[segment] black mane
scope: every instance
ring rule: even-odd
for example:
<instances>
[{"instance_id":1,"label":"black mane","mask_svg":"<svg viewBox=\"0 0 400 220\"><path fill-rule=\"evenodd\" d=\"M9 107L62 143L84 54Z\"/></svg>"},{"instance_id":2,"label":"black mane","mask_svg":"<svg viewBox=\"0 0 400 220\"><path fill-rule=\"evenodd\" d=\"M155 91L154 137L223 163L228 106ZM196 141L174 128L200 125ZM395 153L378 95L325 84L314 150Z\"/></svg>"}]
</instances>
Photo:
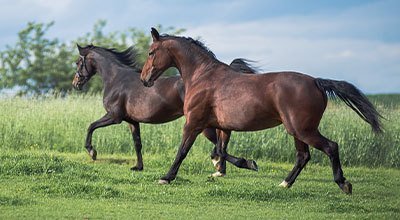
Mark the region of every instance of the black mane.
<instances>
[{"instance_id":1,"label":"black mane","mask_svg":"<svg viewBox=\"0 0 400 220\"><path fill-rule=\"evenodd\" d=\"M233 60L229 66L233 69L239 72L246 73L250 73L256 74L260 72L261 72L260 68L253 65L250 63L257 63L254 61L242 58L237 58Z\"/></svg>"},{"instance_id":2,"label":"black mane","mask_svg":"<svg viewBox=\"0 0 400 220\"><path fill-rule=\"evenodd\" d=\"M123 51L118 51L117 49L113 48L106 48L97 46L89 45L89 49L93 50L103 55L115 60L118 63L124 66L135 69L139 69L137 62L136 64L137 57L137 53L133 46L131 46L125 50Z\"/></svg>"},{"instance_id":3,"label":"black mane","mask_svg":"<svg viewBox=\"0 0 400 220\"><path fill-rule=\"evenodd\" d=\"M214 53L207 47L206 47L204 43L199 40L196 40L190 37L184 37L176 36L165 34L164 34L160 36L164 38L170 38L181 39L186 40L186 41L195 45L199 48L205 51L207 54L216 59L216 57Z\"/></svg>"},{"instance_id":4,"label":"black mane","mask_svg":"<svg viewBox=\"0 0 400 220\"><path fill-rule=\"evenodd\" d=\"M250 63L255 63L255 61L250 60L242 58L238 58L233 60L231 64L229 66L233 69L239 72L245 73L256 74L260 72L261 71L259 67L254 66ZM165 34L161 35L164 39L174 39L183 40L191 44L193 44L210 56L215 59L217 59L214 53L207 47L206 47L204 43L199 40L196 40L190 37L184 37L176 36Z\"/></svg>"}]
</instances>

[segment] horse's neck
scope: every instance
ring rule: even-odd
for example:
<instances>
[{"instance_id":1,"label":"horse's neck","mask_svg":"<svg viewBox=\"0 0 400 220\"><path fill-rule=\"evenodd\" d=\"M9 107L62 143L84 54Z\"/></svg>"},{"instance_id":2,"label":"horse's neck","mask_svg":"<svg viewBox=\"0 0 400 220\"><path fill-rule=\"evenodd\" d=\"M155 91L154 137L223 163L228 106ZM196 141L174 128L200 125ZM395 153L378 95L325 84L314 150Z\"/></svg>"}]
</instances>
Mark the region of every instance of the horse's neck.
<instances>
[{"instance_id":1,"label":"horse's neck","mask_svg":"<svg viewBox=\"0 0 400 220\"><path fill-rule=\"evenodd\" d=\"M103 58L104 60L101 62L97 62L97 71L102 79L104 87L108 87L109 85L113 83L114 80L119 73L117 72L121 72L117 69L119 69L116 65L110 62L108 62Z\"/></svg>"},{"instance_id":2,"label":"horse's neck","mask_svg":"<svg viewBox=\"0 0 400 220\"><path fill-rule=\"evenodd\" d=\"M211 72L206 70L212 66L210 65L215 66L217 61L214 59L204 54L193 54L187 55L187 54L183 56L177 56L175 57L175 61L177 68L178 69L186 87L190 86L190 84L195 83L199 78L203 78L203 76L210 73ZM200 56L202 57L197 57Z\"/></svg>"}]
</instances>

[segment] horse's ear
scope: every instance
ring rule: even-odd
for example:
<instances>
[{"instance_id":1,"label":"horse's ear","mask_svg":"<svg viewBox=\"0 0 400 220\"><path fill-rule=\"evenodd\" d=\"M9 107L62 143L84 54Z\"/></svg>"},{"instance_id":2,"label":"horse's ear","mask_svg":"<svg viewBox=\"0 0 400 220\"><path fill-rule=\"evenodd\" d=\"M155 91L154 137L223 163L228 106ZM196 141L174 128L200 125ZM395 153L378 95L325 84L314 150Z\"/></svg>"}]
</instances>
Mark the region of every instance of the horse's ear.
<instances>
[{"instance_id":1,"label":"horse's ear","mask_svg":"<svg viewBox=\"0 0 400 220\"><path fill-rule=\"evenodd\" d=\"M155 28L152 27L151 29L151 33L153 40L153 42L158 41L160 37L160 36L158 32Z\"/></svg>"},{"instance_id":2,"label":"horse's ear","mask_svg":"<svg viewBox=\"0 0 400 220\"><path fill-rule=\"evenodd\" d=\"M88 51L86 47L85 48L81 47L78 43L77 45L78 49L80 55L84 56L87 55Z\"/></svg>"},{"instance_id":3,"label":"horse's ear","mask_svg":"<svg viewBox=\"0 0 400 220\"><path fill-rule=\"evenodd\" d=\"M83 48L77 43L76 45L79 51Z\"/></svg>"}]
</instances>

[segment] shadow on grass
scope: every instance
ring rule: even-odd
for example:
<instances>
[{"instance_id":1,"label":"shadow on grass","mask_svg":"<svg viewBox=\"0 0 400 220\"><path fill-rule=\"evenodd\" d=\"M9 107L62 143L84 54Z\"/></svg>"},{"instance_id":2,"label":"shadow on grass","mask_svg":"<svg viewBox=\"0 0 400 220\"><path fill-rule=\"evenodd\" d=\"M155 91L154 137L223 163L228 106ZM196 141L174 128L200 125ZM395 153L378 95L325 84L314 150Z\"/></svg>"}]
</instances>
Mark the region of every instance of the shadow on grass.
<instances>
[{"instance_id":1,"label":"shadow on grass","mask_svg":"<svg viewBox=\"0 0 400 220\"><path fill-rule=\"evenodd\" d=\"M31 192L51 196L75 197L82 198L119 198L123 196L123 192L119 190L115 187L111 185L104 185L88 183L72 182L62 184L49 184L47 183L41 184L31 187Z\"/></svg>"},{"instance_id":2,"label":"shadow on grass","mask_svg":"<svg viewBox=\"0 0 400 220\"><path fill-rule=\"evenodd\" d=\"M97 163L114 164L120 164L118 165L130 164L131 160L126 159L122 159L108 158L99 158L93 163Z\"/></svg>"},{"instance_id":3,"label":"shadow on grass","mask_svg":"<svg viewBox=\"0 0 400 220\"><path fill-rule=\"evenodd\" d=\"M31 200L27 199L15 198L14 197L0 196L0 207L3 206L19 206L30 205L35 204L35 202Z\"/></svg>"},{"instance_id":4,"label":"shadow on grass","mask_svg":"<svg viewBox=\"0 0 400 220\"><path fill-rule=\"evenodd\" d=\"M289 189L285 189L277 187L272 187L274 188L261 189L247 190L243 189L243 190L236 188L235 189L231 188L216 188L208 190L208 196L214 197L227 198L238 200L260 201L261 202L274 201L285 202L291 200L308 200L319 197L313 193L304 191L297 191Z\"/></svg>"}]
</instances>

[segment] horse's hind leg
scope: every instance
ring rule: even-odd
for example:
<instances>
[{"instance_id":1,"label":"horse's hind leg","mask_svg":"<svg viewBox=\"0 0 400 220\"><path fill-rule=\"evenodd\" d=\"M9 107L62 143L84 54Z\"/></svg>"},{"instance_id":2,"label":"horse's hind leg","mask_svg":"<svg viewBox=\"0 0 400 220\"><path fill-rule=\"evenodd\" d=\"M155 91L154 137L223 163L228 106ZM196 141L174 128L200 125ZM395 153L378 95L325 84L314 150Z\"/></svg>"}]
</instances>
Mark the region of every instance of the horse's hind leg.
<instances>
[{"instance_id":1,"label":"horse's hind leg","mask_svg":"<svg viewBox=\"0 0 400 220\"><path fill-rule=\"evenodd\" d=\"M213 173L212 176L215 177L225 176L226 174L226 165L227 151L227 147L230 139L231 131L229 131L217 130L218 140L216 147L217 149L217 153L219 157L219 160L214 163L215 168L216 166L217 172Z\"/></svg>"},{"instance_id":2,"label":"horse's hind leg","mask_svg":"<svg viewBox=\"0 0 400 220\"><path fill-rule=\"evenodd\" d=\"M121 120L118 120L114 119L110 113L108 113L98 120L94 122L89 126L86 139L86 142L85 146L89 154L93 160L96 160L97 156L97 151L93 148L92 143L92 135L93 133L97 128L109 126L109 125L121 123Z\"/></svg>"},{"instance_id":3,"label":"horse's hind leg","mask_svg":"<svg viewBox=\"0 0 400 220\"><path fill-rule=\"evenodd\" d=\"M230 163L239 168L250 169L248 170L258 171L258 166L256 162L257 161L252 160L248 160L244 158L238 158L234 156L227 153L226 156L226 161L230 162Z\"/></svg>"},{"instance_id":4,"label":"horse's hind leg","mask_svg":"<svg viewBox=\"0 0 400 220\"><path fill-rule=\"evenodd\" d=\"M205 128L202 133L208 140L214 144L214 147L212 151L210 157L213 162L214 166L215 164L219 159L219 157L217 153L217 141L218 143L216 129L210 128Z\"/></svg>"},{"instance_id":5,"label":"horse's hind leg","mask_svg":"<svg viewBox=\"0 0 400 220\"><path fill-rule=\"evenodd\" d=\"M143 169L143 162L142 155L141 151L142 147L140 132L140 126L138 122L133 122L129 124L129 127L131 131L135 149L136 154L137 158L136 165L131 168L132 171L142 171Z\"/></svg>"},{"instance_id":6,"label":"horse's hind leg","mask_svg":"<svg viewBox=\"0 0 400 220\"><path fill-rule=\"evenodd\" d=\"M341 189L341 190L347 194L352 194L352 186L350 182L346 181L345 177L343 176L343 172L341 166L339 155L339 148L337 143L330 140L321 135L318 131L305 135L301 135L300 139L306 143L327 154L331 162L334 180L338 185Z\"/></svg>"},{"instance_id":7,"label":"horse's hind leg","mask_svg":"<svg viewBox=\"0 0 400 220\"><path fill-rule=\"evenodd\" d=\"M295 181L297 177L310 159L310 157L309 146L305 143L296 138L294 138L295 142L296 152L296 161L295 165L292 170L286 178L280 185L280 186L288 188L292 186Z\"/></svg>"},{"instance_id":8,"label":"horse's hind leg","mask_svg":"<svg viewBox=\"0 0 400 220\"><path fill-rule=\"evenodd\" d=\"M222 169L220 166L220 162L221 158L217 151L218 142L217 133L217 132L220 133L218 129L217 129L208 128L203 131L203 135L215 145L215 146L211 154L211 158L214 165L218 172L222 174ZM258 167L255 161L253 160L248 160L244 158L239 158L229 154L226 151L226 161L230 162L231 163L235 166L239 168L243 168L252 170L257 171ZM222 176L226 174L225 170L222 175L218 176Z\"/></svg>"}]
</instances>

